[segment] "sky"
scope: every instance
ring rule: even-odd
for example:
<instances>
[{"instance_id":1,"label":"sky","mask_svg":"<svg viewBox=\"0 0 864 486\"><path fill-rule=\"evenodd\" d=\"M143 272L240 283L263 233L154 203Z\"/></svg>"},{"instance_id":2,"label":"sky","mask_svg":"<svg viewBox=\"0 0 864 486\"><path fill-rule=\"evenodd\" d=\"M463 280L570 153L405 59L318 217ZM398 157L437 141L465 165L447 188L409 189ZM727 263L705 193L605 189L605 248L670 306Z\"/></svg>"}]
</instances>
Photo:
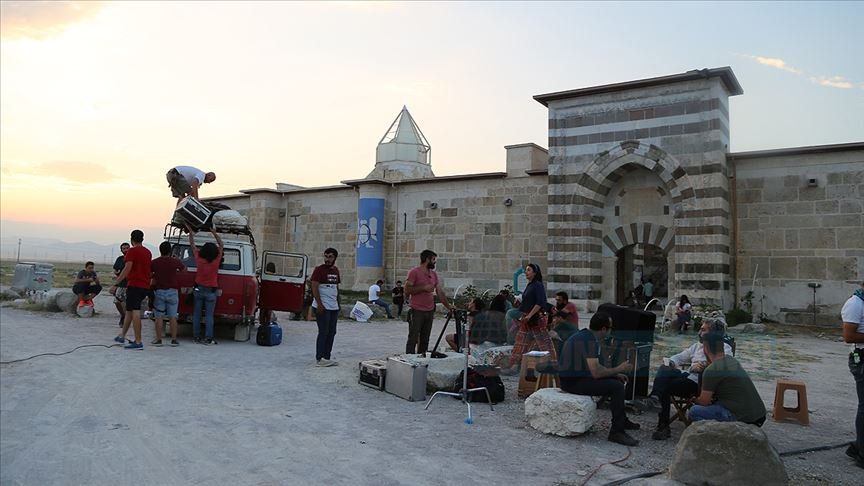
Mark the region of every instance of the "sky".
<instances>
[{"instance_id":1,"label":"sky","mask_svg":"<svg viewBox=\"0 0 864 486\"><path fill-rule=\"evenodd\" d=\"M174 205L163 174L174 165L191 165L217 173L217 180L201 189L202 196L233 194L242 189L271 187L280 182L312 187L365 177L374 167L376 145L405 104L432 146L432 167L437 176L505 170L505 145L530 142L547 147L547 111L532 95L678 73L694 69L732 66L745 94L730 99L732 152L864 141L864 2L601 2L408 2L99 2L2 1L0 7L0 229L4 237L52 237L67 241L120 242L136 227L160 236Z\"/></svg>"}]
</instances>

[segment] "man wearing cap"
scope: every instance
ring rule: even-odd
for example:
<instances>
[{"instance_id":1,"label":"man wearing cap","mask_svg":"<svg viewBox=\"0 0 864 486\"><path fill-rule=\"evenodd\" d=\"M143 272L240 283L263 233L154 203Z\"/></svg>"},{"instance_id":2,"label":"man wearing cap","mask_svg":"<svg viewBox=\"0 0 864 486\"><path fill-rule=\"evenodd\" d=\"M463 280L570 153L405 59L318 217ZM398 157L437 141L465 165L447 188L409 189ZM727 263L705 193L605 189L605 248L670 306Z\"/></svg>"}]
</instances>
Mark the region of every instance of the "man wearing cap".
<instances>
[{"instance_id":1,"label":"man wearing cap","mask_svg":"<svg viewBox=\"0 0 864 486\"><path fill-rule=\"evenodd\" d=\"M217 176L212 172L205 173L196 167L188 166L176 166L167 172L166 177L174 197L180 199L188 195L199 199L198 189L202 184L214 182Z\"/></svg>"}]
</instances>

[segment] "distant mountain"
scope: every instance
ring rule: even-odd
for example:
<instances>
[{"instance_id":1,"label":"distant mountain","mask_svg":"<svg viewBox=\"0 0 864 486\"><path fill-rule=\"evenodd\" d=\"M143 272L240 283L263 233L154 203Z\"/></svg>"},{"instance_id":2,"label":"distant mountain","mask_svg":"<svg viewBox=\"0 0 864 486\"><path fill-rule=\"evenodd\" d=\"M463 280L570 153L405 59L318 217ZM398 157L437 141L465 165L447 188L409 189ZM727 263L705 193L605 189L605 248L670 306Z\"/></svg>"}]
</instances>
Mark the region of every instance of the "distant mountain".
<instances>
[{"instance_id":1,"label":"distant mountain","mask_svg":"<svg viewBox=\"0 0 864 486\"><path fill-rule=\"evenodd\" d=\"M90 241L78 242L68 242L53 238L21 237L20 256L21 260L82 262L87 261L93 261L98 263L109 264L120 254L119 250L120 242L106 245ZM5 260L16 260L18 252L18 237L12 236L2 236L0 240L0 257ZM150 244L144 244L154 255L158 255L158 249Z\"/></svg>"}]
</instances>

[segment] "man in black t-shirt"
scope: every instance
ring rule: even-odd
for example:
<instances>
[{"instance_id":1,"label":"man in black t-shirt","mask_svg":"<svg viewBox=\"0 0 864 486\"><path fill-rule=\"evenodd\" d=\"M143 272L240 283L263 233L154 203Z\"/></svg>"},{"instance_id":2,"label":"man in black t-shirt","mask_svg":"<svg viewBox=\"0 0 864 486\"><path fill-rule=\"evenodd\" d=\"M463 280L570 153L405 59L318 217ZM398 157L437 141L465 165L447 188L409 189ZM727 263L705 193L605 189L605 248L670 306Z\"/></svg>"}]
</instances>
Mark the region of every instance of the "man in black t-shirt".
<instances>
[{"instance_id":1,"label":"man in black t-shirt","mask_svg":"<svg viewBox=\"0 0 864 486\"><path fill-rule=\"evenodd\" d=\"M641 427L627 418L625 412L625 389L626 377L623 373L633 370L632 364L625 362L614 368L607 368L600 364L600 341L611 331L613 323L610 315L604 312L599 312L591 318L589 329L584 329L574 334L564 343L559 360L559 374L562 390L573 394L595 396L608 396L611 400L612 422L608 440L628 446L636 446L639 441L628 435L627 430L637 430Z\"/></svg>"},{"instance_id":2,"label":"man in black t-shirt","mask_svg":"<svg viewBox=\"0 0 864 486\"><path fill-rule=\"evenodd\" d=\"M99 282L97 274L94 269L95 263L89 260L85 265L84 269L79 272L72 288L73 292L79 297L79 305L83 305L87 304L92 305L92 298L99 294L103 288Z\"/></svg>"},{"instance_id":3,"label":"man in black t-shirt","mask_svg":"<svg viewBox=\"0 0 864 486\"><path fill-rule=\"evenodd\" d=\"M117 283L116 288L113 288L114 303L120 315L119 326L122 327L125 316L125 306L127 282L125 279ZM129 243L124 242L120 246L121 255L115 260L113 267L115 277L118 276L125 266L125 255L130 247Z\"/></svg>"}]
</instances>

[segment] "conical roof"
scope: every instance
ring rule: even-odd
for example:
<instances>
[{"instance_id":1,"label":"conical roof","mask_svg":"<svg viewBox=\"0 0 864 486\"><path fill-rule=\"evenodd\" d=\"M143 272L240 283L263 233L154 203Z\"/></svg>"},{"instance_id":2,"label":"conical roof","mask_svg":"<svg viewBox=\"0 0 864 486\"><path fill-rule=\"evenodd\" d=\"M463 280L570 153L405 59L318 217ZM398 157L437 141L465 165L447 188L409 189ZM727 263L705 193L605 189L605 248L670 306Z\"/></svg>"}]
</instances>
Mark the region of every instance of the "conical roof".
<instances>
[{"instance_id":1,"label":"conical roof","mask_svg":"<svg viewBox=\"0 0 864 486\"><path fill-rule=\"evenodd\" d=\"M434 177L431 168L430 152L431 146L414 120L407 108L404 106L380 141L376 150L376 168L366 177L393 180Z\"/></svg>"}]
</instances>

